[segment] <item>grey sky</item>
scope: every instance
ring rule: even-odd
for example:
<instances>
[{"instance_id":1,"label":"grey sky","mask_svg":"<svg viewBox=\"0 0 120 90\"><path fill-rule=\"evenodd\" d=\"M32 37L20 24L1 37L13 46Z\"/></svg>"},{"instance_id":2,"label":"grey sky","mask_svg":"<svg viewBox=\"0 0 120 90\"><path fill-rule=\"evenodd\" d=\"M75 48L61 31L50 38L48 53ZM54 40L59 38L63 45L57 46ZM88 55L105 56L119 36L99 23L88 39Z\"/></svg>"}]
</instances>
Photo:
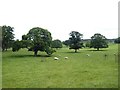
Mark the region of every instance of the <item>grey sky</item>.
<instances>
[{"instance_id":1,"label":"grey sky","mask_svg":"<svg viewBox=\"0 0 120 90\"><path fill-rule=\"evenodd\" d=\"M53 39L56 39L65 40L69 38L69 33L72 31L77 31L83 34L83 38L89 38L95 33L100 33L107 37L108 38L117 38L118 36L118 1L120 0L0 0L1 3L0 8L1 13L0 18L0 25L9 25L15 28L14 31L16 39L21 39L21 37L22 35L27 33L31 28L36 27L41 27L49 30L52 34Z\"/></svg>"}]
</instances>

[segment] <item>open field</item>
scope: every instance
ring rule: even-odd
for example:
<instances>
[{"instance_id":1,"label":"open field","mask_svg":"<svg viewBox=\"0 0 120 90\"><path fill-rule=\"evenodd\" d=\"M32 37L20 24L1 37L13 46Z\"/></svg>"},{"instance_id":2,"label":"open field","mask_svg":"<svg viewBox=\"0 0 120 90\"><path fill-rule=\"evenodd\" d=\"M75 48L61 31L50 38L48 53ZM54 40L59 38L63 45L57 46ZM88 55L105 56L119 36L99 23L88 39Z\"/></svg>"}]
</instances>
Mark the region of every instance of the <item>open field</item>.
<instances>
[{"instance_id":1,"label":"open field","mask_svg":"<svg viewBox=\"0 0 120 90\"><path fill-rule=\"evenodd\" d=\"M86 49L81 49L77 52L79 53L74 53L74 50L69 50L68 48L64 48L57 50L58 51L51 56L53 57L47 57L45 56L46 54L42 52L39 52L39 56L38 57L34 57L32 52L28 52L27 50L23 49L22 49L18 52L13 52L10 50L6 51L8 52L3 52L3 68L2 66L3 72L3 79L2 83L3 88L117 88L118 86L118 69L117 56L115 57L114 53L117 53L118 47L118 45L112 44L107 49L103 49L100 51L92 51L95 49L84 48ZM54 56L59 58L59 60L54 60ZM66 60L64 59L67 55L68 59ZM105 58L104 54L105 55L106 53L107 57ZM87 54L91 55L89 56L85 55Z\"/></svg>"}]
</instances>

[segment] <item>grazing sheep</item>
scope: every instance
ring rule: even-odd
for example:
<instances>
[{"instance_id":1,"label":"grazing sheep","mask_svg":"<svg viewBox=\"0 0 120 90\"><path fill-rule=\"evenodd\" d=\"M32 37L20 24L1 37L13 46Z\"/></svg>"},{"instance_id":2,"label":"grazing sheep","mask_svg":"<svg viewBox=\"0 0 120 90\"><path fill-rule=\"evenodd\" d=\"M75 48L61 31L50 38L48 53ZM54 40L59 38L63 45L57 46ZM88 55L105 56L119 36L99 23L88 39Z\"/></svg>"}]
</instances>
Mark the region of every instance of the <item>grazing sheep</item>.
<instances>
[{"instance_id":1,"label":"grazing sheep","mask_svg":"<svg viewBox=\"0 0 120 90\"><path fill-rule=\"evenodd\" d=\"M68 57L63 57L66 59L68 59Z\"/></svg>"},{"instance_id":2,"label":"grazing sheep","mask_svg":"<svg viewBox=\"0 0 120 90\"><path fill-rule=\"evenodd\" d=\"M85 54L89 57L91 55L87 54Z\"/></svg>"},{"instance_id":3,"label":"grazing sheep","mask_svg":"<svg viewBox=\"0 0 120 90\"><path fill-rule=\"evenodd\" d=\"M116 53L113 54L116 55Z\"/></svg>"},{"instance_id":4,"label":"grazing sheep","mask_svg":"<svg viewBox=\"0 0 120 90\"><path fill-rule=\"evenodd\" d=\"M54 57L54 60L58 60L60 58Z\"/></svg>"}]
</instances>

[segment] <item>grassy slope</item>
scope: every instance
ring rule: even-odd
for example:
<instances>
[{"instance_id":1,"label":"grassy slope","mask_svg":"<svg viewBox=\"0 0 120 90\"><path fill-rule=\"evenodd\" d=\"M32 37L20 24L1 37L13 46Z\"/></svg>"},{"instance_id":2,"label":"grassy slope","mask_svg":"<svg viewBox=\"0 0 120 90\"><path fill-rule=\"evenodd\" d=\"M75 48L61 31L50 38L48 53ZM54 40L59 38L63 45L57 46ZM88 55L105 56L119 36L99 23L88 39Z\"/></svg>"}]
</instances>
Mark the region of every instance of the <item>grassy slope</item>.
<instances>
[{"instance_id":1,"label":"grassy slope","mask_svg":"<svg viewBox=\"0 0 120 90\"><path fill-rule=\"evenodd\" d=\"M23 49L18 52L14 53L10 51L6 52L3 53L3 88L51 88L95 88L93 87L101 88L105 88L105 87L109 88L114 87L118 87L118 65L116 61L115 63L115 57L113 53L117 53L117 45L109 45L111 46L107 49L103 49L106 51L91 51L91 49L85 49L79 50L79 52L78 53L74 53L74 51L67 48L63 48L54 53L52 57L44 57L45 53L40 53L42 52L38 53L43 55L42 56L34 57L33 56L33 52L28 52L27 50ZM53 59L56 55L61 60L56 61ZM65 56L69 57L68 61L64 59ZM108 56L105 60L104 54L105 54L109 55ZM86 54L90 54L90 57L87 57ZM42 63L41 60L46 60Z\"/></svg>"}]
</instances>

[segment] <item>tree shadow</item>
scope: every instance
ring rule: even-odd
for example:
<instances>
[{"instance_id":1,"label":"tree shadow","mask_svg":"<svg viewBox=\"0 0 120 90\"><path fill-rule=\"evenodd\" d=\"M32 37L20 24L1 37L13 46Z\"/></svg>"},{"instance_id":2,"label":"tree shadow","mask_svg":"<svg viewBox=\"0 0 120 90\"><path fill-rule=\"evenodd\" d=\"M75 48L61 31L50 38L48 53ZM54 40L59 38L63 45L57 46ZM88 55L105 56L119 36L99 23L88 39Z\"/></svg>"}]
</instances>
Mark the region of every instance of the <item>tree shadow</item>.
<instances>
[{"instance_id":1,"label":"tree shadow","mask_svg":"<svg viewBox=\"0 0 120 90\"><path fill-rule=\"evenodd\" d=\"M66 53L72 53L76 54L79 53L83 53L81 52L63 52Z\"/></svg>"},{"instance_id":2,"label":"tree shadow","mask_svg":"<svg viewBox=\"0 0 120 90\"><path fill-rule=\"evenodd\" d=\"M109 51L107 50L86 50L89 51Z\"/></svg>"},{"instance_id":3,"label":"tree shadow","mask_svg":"<svg viewBox=\"0 0 120 90\"><path fill-rule=\"evenodd\" d=\"M8 57L13 58L21 58L34 57L50 57L52 56L46 55L36 55L38 56L30 55L12 55Z\"/></svg>"}]
</instances>

